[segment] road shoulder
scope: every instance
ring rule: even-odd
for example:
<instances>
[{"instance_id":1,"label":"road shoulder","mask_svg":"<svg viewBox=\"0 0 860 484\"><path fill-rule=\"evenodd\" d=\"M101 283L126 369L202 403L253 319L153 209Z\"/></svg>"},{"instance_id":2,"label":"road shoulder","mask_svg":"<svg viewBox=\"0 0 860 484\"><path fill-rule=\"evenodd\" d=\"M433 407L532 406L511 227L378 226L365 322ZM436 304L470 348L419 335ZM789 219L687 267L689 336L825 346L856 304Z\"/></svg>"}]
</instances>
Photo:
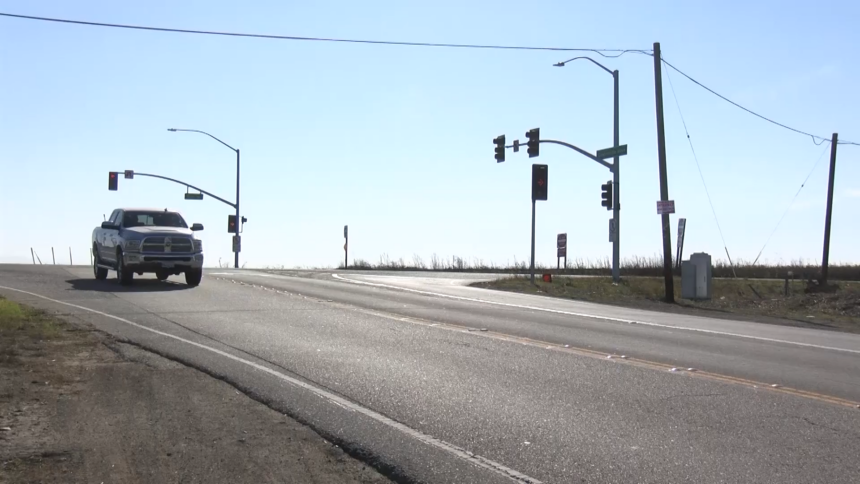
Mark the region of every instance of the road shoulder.
<instances>
[{"instance_id":1,"label":"road shoulder","mask_svg":"<svg viewBox=\"0 0 860 484\"><path fill-rule=\"evenodd\" d=\"M321 482L383 483L389 481L367 465L357 461L307 427L249 398L233 387L193 369L116 340L78 324L65 322L0 298L0 482Z\"/></svg>"}]
</instances>

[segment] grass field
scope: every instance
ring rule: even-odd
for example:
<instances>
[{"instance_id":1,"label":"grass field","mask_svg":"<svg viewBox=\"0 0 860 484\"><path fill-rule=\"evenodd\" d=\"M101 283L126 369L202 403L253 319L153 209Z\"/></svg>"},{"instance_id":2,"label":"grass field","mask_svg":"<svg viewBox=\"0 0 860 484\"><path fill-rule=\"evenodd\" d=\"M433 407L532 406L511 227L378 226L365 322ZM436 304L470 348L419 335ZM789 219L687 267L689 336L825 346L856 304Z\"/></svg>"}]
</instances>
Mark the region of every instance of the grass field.
<instances>
[{"instance_id":1,"label":"grass field","mask_svg":"<svg viewBox=\"0 0 860 484\"><path fill-rule=\"evenodd\" d=\"M860 333L860 283L842 282L836 291L826 293L806 292L807 284L801 280L789 281L789 296L785 295L785 281L753 279L713 279L712 299L708 301L693 301L680 299L680 278L675 278L675 291L676 305L662 302L664 294L664 279L655 277L627 277L617 286L607 277L578 278L574 277L555 277L551 283L539 281L532 285L528 277L516 276L493 281L473 284L479 287L610 304L631 307L755 321Z\"/></svg>"},{"instance_id":2,"label":"grass field","mask_svg":"<svg viewBox=\"0 0 860 484\"><path fill-rule=\"evenodd\" d=\"M515 260L511 263L503 264L486 263L480 259L469 259L456 256L449 258L441 258L434 255L428 261L416 254L411 260L393 259L383 254L376 263L361 259L354 259L347 269L360 270L414 271L487 272L518 274L525 274L529 272L529 262ZM783 279L791 273L792 278L800 280L818 279L821 269L819 264L806 261L794 261L783 264L754 264L744 261L736 261L732 266L726 261L717 259L713 261L713 274L714 278L767 279ZM579 275L611 275L611 261L607 259L596 260L582 259L570 259L567 268L558 269L554 267L538 265L535 270L540 273ZM658 256L629 258L621 260L621 276L644 276L661 277L663 272L662 258ZM829 280L860 281L860 264L840 264L829 266ZM680 270L675 270L676 275L680 275ZM344 268L341 262L340 269Z\"/></svg>"}]
</instances>

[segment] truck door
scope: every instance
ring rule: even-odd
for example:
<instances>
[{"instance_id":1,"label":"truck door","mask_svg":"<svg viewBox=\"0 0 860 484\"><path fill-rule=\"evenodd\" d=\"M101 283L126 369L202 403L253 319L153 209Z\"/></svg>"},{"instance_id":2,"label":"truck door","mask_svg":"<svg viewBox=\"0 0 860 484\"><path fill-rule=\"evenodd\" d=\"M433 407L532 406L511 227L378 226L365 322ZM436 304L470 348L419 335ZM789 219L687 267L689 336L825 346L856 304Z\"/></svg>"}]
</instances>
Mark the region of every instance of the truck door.
<instances>
[{"instance_id":1,"label":"truck door","mask_svg":"<svg viewBox=\"0 0 860 484\"><path fill-rule=\"evenodd\" d=\"M105 261L115 262L116 258L115 249L118 236L118 231L110 229L102 229L100 232L101 239L98 244L100 252L99 257ZM119 225L122 220L122 210L115 210L108 221L112 224Z\"/></svg>"}]
</instances>

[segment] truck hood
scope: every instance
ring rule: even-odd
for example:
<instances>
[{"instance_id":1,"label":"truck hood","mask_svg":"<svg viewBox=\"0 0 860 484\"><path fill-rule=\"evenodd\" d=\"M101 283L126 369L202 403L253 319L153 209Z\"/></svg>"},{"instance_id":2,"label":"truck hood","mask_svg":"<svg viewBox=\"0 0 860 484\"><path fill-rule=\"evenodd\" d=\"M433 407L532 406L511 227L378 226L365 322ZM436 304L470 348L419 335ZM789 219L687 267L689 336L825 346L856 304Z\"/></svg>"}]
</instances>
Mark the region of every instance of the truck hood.
<instances>
[{"instance_id":1,"label":"truck hood","mask_svg":"<svg viewBox=\"0 0 860 484\"><path fill-rule=\"evenodd\" d=\"M123 233L128 235L140 237L155 236L174 236L181 235L188 236L193 238L193 232L189 229L185 228L171 227L146 226L123 228Z\"/></svg>"}]
</instances>

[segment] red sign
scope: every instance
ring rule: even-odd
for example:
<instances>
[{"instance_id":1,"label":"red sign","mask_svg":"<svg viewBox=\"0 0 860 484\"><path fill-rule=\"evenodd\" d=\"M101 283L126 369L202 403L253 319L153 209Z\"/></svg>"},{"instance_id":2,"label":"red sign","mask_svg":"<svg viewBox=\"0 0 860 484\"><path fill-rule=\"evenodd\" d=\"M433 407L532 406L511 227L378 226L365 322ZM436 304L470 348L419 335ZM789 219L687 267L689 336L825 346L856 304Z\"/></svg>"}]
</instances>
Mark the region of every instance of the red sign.
<instances>
[{"instance_id":1,"label":"red sign","mask_svg":"<svg viewBox=\"0 0 860 484\"><path fill-rule=\"evenodd\" d=\"M675 214L675 206L673 200L669 200L667 201L657 201L657 213L661 215L666 214Z\"/></svg>"}]
</instances>

